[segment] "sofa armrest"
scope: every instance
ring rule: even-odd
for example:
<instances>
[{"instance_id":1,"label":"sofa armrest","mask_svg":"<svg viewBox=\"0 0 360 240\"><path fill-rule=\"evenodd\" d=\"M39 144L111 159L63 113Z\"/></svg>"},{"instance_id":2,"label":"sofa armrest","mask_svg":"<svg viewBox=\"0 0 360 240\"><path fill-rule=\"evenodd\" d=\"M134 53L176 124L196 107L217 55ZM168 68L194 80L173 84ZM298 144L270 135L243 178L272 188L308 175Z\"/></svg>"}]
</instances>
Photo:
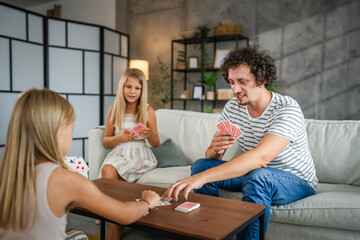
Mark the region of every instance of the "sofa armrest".
<instances>
[{"instance_id":1,"label":"sofa armrest","mask_svg":"<svg viewBox=\"0 0 360 240\"><path fill-rule=\"evenodd\" d=\"M100 128L91 129L89 132L89 140L88 138L89 148L89 179L92 180L97 179L98 177L100 168L106 156L106 149L103 145L103 141L104 129L100 127Z\"/></svg>"}]
</instances>

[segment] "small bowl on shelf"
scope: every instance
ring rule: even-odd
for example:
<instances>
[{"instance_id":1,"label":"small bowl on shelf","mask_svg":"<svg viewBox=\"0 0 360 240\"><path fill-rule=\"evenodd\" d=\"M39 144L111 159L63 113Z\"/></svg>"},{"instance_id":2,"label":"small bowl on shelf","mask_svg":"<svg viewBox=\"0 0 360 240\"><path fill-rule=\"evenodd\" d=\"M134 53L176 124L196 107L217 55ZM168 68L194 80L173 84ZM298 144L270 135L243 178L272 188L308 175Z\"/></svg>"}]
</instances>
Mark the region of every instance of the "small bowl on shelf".
<instances>
[{"instance_id":1,"label":"small bowl on shelf","mask_svg":"<svg viewBox=\"0 0 360 240\"><path fill-rule=\"evenodd\" d=\"M184 39L188 39L197 37L198 33L197 31L185 31L180 33L179 33Z\"/></svg>"}]
</instances>

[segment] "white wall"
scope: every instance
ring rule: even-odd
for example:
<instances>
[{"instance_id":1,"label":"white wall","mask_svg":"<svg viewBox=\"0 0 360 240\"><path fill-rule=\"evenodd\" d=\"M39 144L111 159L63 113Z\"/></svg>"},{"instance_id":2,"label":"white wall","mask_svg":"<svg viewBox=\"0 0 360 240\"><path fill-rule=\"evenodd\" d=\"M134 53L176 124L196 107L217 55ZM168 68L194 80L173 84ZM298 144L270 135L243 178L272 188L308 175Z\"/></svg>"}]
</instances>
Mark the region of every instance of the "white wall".
<instances>
[{"instance_id":1,"label":"white wall","mask_svg":"<svg viewBox=\"0 0 360 240\"><path fill-rule=\"evenodd\" d=\"M39 13L39 14L46 15L47 10L53 8L54 4L61 4L61 18L64 19L77 21L100 25L103 26L108 27L112 29L116 29L116 0L61 0L28 8L28 10Z\"/></svg>"}]
</instances>

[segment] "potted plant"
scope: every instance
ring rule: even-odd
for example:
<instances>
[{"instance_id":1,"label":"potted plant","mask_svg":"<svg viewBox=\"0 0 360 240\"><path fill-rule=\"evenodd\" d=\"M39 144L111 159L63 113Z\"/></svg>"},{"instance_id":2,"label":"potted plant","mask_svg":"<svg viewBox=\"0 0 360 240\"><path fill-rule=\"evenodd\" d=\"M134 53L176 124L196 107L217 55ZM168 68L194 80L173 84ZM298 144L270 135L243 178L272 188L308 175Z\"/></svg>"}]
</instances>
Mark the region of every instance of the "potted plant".
<instances>
[{"instance_id":1,"label":"potted plant","mask_svg":"<svg viewBox=\"0 0 360 240\"><path fill-rule=\"evenodd\" d=\"M204 75L203 81L205 85L207 85L210 89L210 90L206 92L206 99L209 100L214 100L215 98L215 92L213 91L213 87L216 83L217 79L216 73L214 72L213 72L208 76L206 76Z\"/></svg>"},{"instance_id":2,"label":"potted plant","mask_svg":"<svg viewBox=\"0 0 360 240\"><path fill-rule=\"evenodd\" d=\"M177 58L176 69L186 69L185 58L185 51L181 50L178 50L178 54Z\"/></svg>"},{"instance_id":3,"label":"potted plant","mask_svg":"<svg viewBox=\"0 0 360 240\"><path fill-rule=\"evenodd\" d=\"M202 76L204 76L205 68L205 61L208 56L207 47L206 49L206 44L208 40L208 34L210 30L210 28L205 25L200 25L202 26L197 27L197 29L199 32L198 39L200 43L197 47L201 54L200 57L200 67Z\"/></svg>"},{"instance_id":4,"label":"potted plant","mask_svg":"<svg viewBox=\"0 0 360 240\"><path fill-rule=\"evenodd\" d=\"M206 113L213 113L213 109L211 105L204 107L203 112Z\"/></svg>"},{"instance_id":5,"label":"potted plant","mask_svg":"<svg viewBox=\"0 0 360 240\"><path fill-rule=\"evenodd\" d=\"M278 84L277 80L278 82L277 78L267 89L269 91L273 92L278 93L277 88L278 88Z\"/></svg>"},{"instance_id":6,"label":"potted plant","mask_svg":"<svg viewBox=\"0 0 360 240\"><path fill-rule=\"evenodd\" d=\"M149 88L151 89L152 93L153 94L149 94L149 97L156 108L164 108L166 104L170 102L171 98L171 77L169 71L169 67L163 62L159 56L158 55L157 59L160 66L159 68L161 77L157 77L151 76L148 82ZM174 78L174 83L175 85L181 81L183 80L177 76L175 77Z\"/></svg>"}]
</instances>

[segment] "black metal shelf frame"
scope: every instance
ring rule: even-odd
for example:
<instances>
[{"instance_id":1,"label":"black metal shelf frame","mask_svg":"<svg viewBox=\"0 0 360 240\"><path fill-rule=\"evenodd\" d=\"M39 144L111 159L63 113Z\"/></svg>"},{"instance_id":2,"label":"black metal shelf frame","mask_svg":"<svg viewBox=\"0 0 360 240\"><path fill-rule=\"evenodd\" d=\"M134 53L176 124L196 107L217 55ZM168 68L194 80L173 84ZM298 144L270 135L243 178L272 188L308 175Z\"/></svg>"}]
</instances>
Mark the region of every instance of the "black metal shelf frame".
<instances>
[{"instance_id":1,"label":"black metal shelf frame","mask_svg":"<svg viewBox=\"0 0 360 240\"><path fill-rule=\"evenodd\" d=\"M188 99L174 98L174 72L183 73L184 75L184 90L187 90L187 73L201 73L201 85L204 86L203 79L204 77L201 68L204 68L204 72L216 72L220 69L214 68L207 68L201 65L200 68L194 69L174 69L174 48L175 44L179 44L183 45L185 53L185 66L187 66L187 46L193 44L199 44L201 40L198 38L192 38L190 39L180 39L172 40L171 47L171 109L175 108L174 107L174 101L183 101L183 109L186 110L188 101L199 101L201 105L200 109L203 111L204 107L204 102L211 102L214 108L216 107L216 102L223 101L225 100L218 100L215 98L214 100L198 99ZM238 48L239 41L246 41L246 44L249 45L249 38L243 35L235 34L236 35L211 36L207 38L207 44L212 44L213 48L214 58L216 51L218 42L224 42L235 41L235 49ZM216 85L214 85L212 90L216 92Z\"/></svg>"},{"instance_id":2,"label":"black metal shelf frame","mask_svg":"<svg viewBox=\"0 0 360 240\"><path fill-rule=\"evenodd\" d=\"M82 22L64 19L60 19L46 16L2 2L0 2L0 6L2 6L22 12L26 15L25 22L26 30L25 39L0 34L0 38L8 39L9 43L9 66L10 70L9 83L10 89L6 90L0 88L0 93L20 93L21 91L13 89L12 62L12 42L16 41L38 45L43 47L43 72L44 78L43 87L49 88L49 49L53 48L75 50L81 51L83 55L83 64L84 62L84 52L92 52L99 53L99 93L85 93L85 83L84 64L82 67L83 74L82 85L82 91L77 93L73 92L57 92L60 94L64 95L68 101L69 96L99 96L99 125L104 125L104 96L110 96L115 97L116 95L112 89L110 94L105 93L104 88L104 54L112 56L110 58L116 57L124 59L129 63L130 55L130 36L127 34L104 26ZM68 24L80 24L84 26L99 27L99 50L95 50L82 48L76 48L68 46ZM104 38L104 31L109 31L126 37L127 43L126 55L124 55L121 49L121 36L119 43L119 54L115 54L105 51L104 46L105 45ZM49 32L48 25L49 21L59 21L65 23L65 46L49 45ZM29 15L33 15L41 18L43 23L42 27L43 37L42 42L34 42L29 39ZM89 137L74 137L73 140L81 141L83 157L85 155L85 141ZM111 87L113 87L113 82L118 80L114 79L113 70L113 63L111 66ZM0 143L0 148L5 147L5 144Z\"/></svg>"}]
</instances>

